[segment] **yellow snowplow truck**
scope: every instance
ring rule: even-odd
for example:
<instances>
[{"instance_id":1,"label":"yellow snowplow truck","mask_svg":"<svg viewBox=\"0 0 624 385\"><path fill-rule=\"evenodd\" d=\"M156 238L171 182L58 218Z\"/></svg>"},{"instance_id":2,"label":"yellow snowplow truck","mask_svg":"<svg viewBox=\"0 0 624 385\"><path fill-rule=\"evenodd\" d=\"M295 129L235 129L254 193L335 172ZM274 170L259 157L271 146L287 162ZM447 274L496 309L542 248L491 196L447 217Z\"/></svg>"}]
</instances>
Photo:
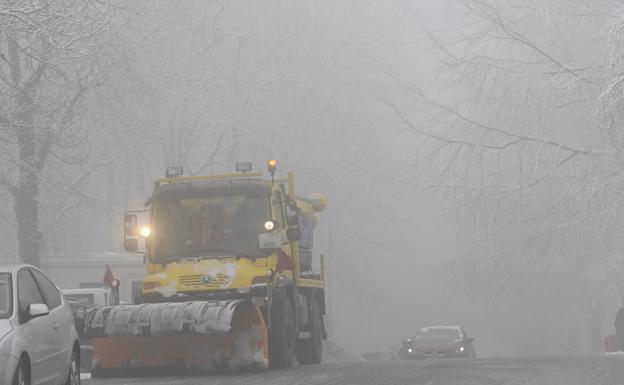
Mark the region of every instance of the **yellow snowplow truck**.
<instances>
[{"instance_id":1,"label":"yellow snowplow truck","mask_svg":"<svg viewBox=\"0 0 624 385\"><path fill-rule=\"evenodd\" d=\"M145 212L127 212L124 217L124 248L133 252L144 249L147 270L141 294L133 304L97 308L88 313L85 320L85 333L92 337L94 374L123 370L183 369L205 371L229 371L246 369L287 368L295 364L312 364L322 362L322 339L326 338L325 326L324 257L320 256L319 269L313 269L313 236L317 213L326 206L326 199L319 193L304 199L295 195L293 173L286 178L275 178L276 163L271 159L268 163L270 178L265 178L262 173L252 172L250 163L238 163L234 174L184 177L181 168L168 168L167 177L156 182ZM143 226L140 215L149 217Z\"/></svg>"}]
</instances>

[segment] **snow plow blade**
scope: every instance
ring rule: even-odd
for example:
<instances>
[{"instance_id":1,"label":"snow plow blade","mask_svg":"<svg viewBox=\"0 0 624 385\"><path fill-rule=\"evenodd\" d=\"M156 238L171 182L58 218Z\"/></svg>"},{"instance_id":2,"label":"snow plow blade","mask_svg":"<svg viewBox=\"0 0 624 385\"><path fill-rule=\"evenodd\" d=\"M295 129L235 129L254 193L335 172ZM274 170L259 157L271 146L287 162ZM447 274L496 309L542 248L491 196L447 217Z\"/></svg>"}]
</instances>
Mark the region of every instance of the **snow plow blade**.
<instances>
[{"instance_id":1,"label":"snow plow blade","mask_svg":"<svg viewBox=\"0 0 624 385\"><path fill-rule=\"evenodd\" d=\"M148 373L159 370L220 371L260 370L268 368L268 331L261 311L249 301L233 300L229 301L203 301L115 306L92 309L85 317L85 334L91 337L93 352L92 372L95 376L127 371Z\"/></svg>"}]
</instances>

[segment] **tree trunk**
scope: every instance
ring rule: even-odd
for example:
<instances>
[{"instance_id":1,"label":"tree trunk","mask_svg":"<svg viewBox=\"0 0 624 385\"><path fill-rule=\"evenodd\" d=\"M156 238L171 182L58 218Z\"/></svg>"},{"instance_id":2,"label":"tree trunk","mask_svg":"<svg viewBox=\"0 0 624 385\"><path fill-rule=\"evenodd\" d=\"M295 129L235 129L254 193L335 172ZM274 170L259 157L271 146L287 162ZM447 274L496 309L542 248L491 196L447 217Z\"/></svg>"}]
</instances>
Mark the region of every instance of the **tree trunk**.
<instances>
[{"instance_id":1,"label":"tree trunk","mask_svg":"<svg viewBox=\"0 0 624 385\"><path fill-rule=\"evenodd\" d=\"M105 249L111 251L115 251L118 247L115 242L118 230L119 229L115 226L117 218L105 218L106 220L102 223L98 224L104 226L108 229L104 229L104 234L106 234L104 245L102 245ZM115 200L115 192L118 185L114 182L116 182L116 169L113 165L108 168L107 183L107 203L109 207L113 207Z\"/></svg>"},{"instance_id":2,"label":"tree trunk","mask_svg":"<svg viewBox=\"0 0 624 385\"><path fill-rule=\"evenodd\" d=\"M21 262L39 266L40 259L39 250L40 248L41 234L38 228L38 211L39 207L38 196L38 188L34 185L29 185L18 189L15 199L14 209L16 217L17 223L18 257Z\"/></svg>"},{"instance_id":3,"label":"tree trunk","mask_svg":"<svg viewBox=\"0 0 624 385\"><path fill-rule=\"evenodd\" d=\"M39 252L41 236L38 226L39 194L39 187L41 167L37 150L37 142L35 129L34 111L36 107L31 92L31 88L23 83L22 74L22 64L14 30L9 41L8 50L11 72L16 91L14 96L16 111L13 128L17 137L18 155L18 178L15 186L9 186L14 199L14 209L17 225L17 255L19 261L39 266Z\"/></svg>"},{"instance_id":4,"label":"tree trunk","mask_svg":"<svg viewBox=\"0 0 624 385\"><path fill-rule=\"evenodd\" d=\"M39 185L40 179L37 158L37 148L33 125L32 112L32 100L26 92L22 92L18 99L18 106L21 106L23 112L17 128L19 169L19 177L14 195L14 208L17 224L18 256L20 261L39 266L39 255L41 236L38 223L39 203Z\"/></svg>"},{"instance_id":5,"label":"tree trunk","mask_svg":"<svg viewBox=\"0 0 624 385\"><path fill-rule=\"evenodd\" d=\"M19 162L19 177L14 194L14 208L17 225L18 255L20 261L39 266L39 256L40 242L42 237L38 224L39 202L39 185L40 179L39 174L42 170L38 167L37 156L37 149L30 111L26 106L32 106L31 98L24 94L19 105L24 107L24 115L20 121L21 125L17 127L19 152L18 156Z\"/></svg>"}]
</instances>

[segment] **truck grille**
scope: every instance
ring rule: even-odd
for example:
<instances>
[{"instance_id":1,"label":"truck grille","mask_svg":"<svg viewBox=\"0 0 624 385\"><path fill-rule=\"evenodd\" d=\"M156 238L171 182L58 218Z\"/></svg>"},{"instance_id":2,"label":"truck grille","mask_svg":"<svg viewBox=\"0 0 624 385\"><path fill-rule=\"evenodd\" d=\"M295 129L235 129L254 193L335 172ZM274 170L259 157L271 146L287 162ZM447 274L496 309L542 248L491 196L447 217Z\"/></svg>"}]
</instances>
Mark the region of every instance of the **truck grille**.
<instances>
[{"instance_id":1,"label":"truck grille","mask_svg":"<svg viewBox=\"0 0 624 385\"><path fill-rule=\"evenodd\" d=\"M212 275L209 277L213 278L208 282L204 282L203 279L204 275L199 274L195 275L182 276L178 278L178 282L179 290L192 289L210 289L223 288L229 286L232 279L222 274Z\"/></svg>"},{"instance_id":2,"label":"truck grille","mask_svg":"<svg viewBox=\"0 0 624 385\"><path fill-rule=\"evenodd\" d=\"M202 275L191 275L187 276L181 276L178 281L180 285L188 286L201 285L201 281Z\"/></svg>"}]
</instances>

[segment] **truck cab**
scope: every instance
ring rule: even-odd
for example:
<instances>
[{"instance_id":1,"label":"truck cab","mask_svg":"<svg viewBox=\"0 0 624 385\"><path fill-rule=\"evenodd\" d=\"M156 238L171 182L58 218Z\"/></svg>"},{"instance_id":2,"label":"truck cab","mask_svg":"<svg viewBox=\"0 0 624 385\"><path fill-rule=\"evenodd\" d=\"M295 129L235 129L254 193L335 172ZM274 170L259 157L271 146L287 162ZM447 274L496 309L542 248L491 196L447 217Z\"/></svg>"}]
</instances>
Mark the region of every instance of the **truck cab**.
<instances>
[{"instance_id":1,"label":"truck cab","mask_svg":"<svg viewBox=\"0 0 624 385\"><path fill-rule=\"evenodd\" d=\"M272 361L279 367L289 367L294 360L295 352L300 363L320 362L320 339L325 336L323 317L325 313L324 278L324 260L321 255L321 269L317 273L312 270L313 248L313 233L317 215L325 206L325 199L320 193L304 199L295 195L293 174L289 173L287 178L275 179L275 161L269 161L270 179L263 178L263 174L246 171L231 174L204 176L183 176L178 173L168 173L167 177L156 182L145 212L128 212L125 217L125 247L127 251L139 251L139 245L143 243L147 273L144 279L140 302L247 299L260 309L268 325L271 341ZM142 214L148 218L142 225L139 218Z\"/></svg>"}]
</instances>

